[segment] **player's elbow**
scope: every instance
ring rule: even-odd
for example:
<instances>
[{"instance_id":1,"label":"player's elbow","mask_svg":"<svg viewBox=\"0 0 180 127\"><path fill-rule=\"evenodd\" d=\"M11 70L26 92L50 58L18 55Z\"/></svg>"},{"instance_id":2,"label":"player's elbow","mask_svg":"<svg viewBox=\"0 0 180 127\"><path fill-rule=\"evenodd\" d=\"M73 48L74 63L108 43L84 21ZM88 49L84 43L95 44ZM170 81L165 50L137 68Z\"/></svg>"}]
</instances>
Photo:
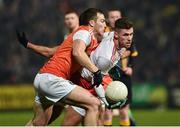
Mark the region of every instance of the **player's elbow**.
<instances>
[{"instance_id":1,"label":"player's elbow","mask_svg":"<svg viewBox=\"0 0 180 127\"><path fill-rule=\"evenodd\" d=\"M50 52L48 51L47 51L42 54L42 55L49 58L52 56Z\"/></svg>"},{"instance_id":2,"label":"player's elbow","mask_svg":"<svg viewBox=\"0 0 180 127\"><path fill-rule=\"evenodd\" d=\"M48 53L45 53L44 56L49 58L53 56Z\"/></svg>"},{"instance_id":3,"label":"player's elbow","mask_svg":"<svg viewBox=\"0 0 180 127\"><path fill-rule=\"evenodd\" d=\"M43 54L47 57L52 57L55 51L54 52L53 48L47 48L46 52Z\"/></svg>"}]
</instances>

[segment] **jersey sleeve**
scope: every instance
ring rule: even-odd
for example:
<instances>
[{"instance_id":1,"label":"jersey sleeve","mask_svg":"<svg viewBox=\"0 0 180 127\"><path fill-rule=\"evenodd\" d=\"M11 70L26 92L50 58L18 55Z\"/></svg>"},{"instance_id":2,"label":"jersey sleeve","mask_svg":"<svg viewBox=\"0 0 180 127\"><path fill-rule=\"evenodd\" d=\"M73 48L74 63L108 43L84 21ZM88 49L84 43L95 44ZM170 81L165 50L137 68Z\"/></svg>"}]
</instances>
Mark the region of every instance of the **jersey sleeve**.
<instances>
[{"instance_id":1,"label":"jersey sleeve","mask_svg":"<svg viewBox=\"0 0 180 127\"><path fill-rule=\"evenodd\" d=\"M79 39L83 41L85 41L83 42L87 45L85 46L89 46L91 41L91 37L90 33L86 30L80 30L76 32L73 36L73 41Z\"/></svg>"}]
</instances>

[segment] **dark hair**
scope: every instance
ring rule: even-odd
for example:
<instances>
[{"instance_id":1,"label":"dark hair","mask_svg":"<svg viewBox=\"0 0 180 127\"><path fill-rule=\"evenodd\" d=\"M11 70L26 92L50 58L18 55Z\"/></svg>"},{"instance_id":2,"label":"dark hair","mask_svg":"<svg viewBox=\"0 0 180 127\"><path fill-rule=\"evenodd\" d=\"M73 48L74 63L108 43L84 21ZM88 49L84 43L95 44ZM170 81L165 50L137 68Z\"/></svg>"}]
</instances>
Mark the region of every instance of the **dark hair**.
<instances>
[{"instance_id":1,"label":"dark hair","mask_svg":"<svg viewBox=\"0 0 180 127\"><path fill-rule=\"evenodd\" d=\"M80 15L79 20L80 25L88 25L90 20L96 19L97 17L97 13L105 14L100 10L95 8L90 8L86 10Z\"/></svg>"},{"instance_id":2,"label":"dark hair","mask_svg":"<svg viewBox=\"0 0 180 127\"><path fill-rule=\"evenodd\" d=\"M122 13L120 9L118 8L111 8L107 10L108 12L113 11L120 11L118 12Z\"/></svg>"},{"instance_id":3,"label":"dark hair","mask_svg":"<svg viewBox=\"0 0 180 127\"><path fill-rule=\"evenodd\" d=\"M76 14L79 18L79 14L76 10L72 9L70 9L66 11L65 14L66 15L72 13Z\"/></svg>"},{"instance_id":4,"label":"dark hair","mask_svg":"<svg viewBox=\"0 0 180 127\"><path fill-rule=\"evenodd\" d=\"M106 14L108 17L109 12L114 11L118 11L122 16L123 14L122 10L118 9L120 8L110 8L106 10Z\"/></svg>"},{"instance_id":5,"label":"dark hair","mask_svg":"<svg viewBox=\"0 0 180 127\"><path fill-rule=\"evenodd\" d=\"M126 17L123 17L115 21L115 29L131 29L129 28L133 27L133 23L130 19Z\"/></svg>"}]
</instances>

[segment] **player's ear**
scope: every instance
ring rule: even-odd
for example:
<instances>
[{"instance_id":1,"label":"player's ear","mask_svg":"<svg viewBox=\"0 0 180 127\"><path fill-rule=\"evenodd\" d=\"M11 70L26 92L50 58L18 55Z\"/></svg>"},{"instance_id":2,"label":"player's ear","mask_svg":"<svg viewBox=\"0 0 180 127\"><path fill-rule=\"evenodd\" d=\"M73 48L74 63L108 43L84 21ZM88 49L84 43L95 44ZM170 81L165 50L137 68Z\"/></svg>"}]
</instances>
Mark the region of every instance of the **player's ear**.
<instances>
[{"instance_id":1,"label":"player's ear","mask_svg":"<svg viewBox=\"0 0 180 127\"><path fill-rule=\"evenodd\" d=\"M95 21L94 20L90 20L89 23L90 26L93 27L94 27Z\"/></svg>"},{"instance_id":2,"label":"player's ear","mask_svg":"<svg viewBox=\"0 0 180 127\"><path fill-rule=\"evenodd\" d=\"M118 32L116 30L114 33L114 38L117 39L118 39Z\"/></svg>"}]
</instances>

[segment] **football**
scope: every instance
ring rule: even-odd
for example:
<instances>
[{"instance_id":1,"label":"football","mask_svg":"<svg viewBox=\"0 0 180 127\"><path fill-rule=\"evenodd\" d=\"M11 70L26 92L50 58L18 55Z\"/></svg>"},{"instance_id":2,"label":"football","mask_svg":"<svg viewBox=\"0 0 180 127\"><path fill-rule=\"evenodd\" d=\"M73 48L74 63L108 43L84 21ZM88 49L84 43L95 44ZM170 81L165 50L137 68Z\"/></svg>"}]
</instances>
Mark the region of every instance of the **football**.
<instances>
[{"instance_id":1,"label":"football","mask_svg":"<svg viewBox=\"0 0 180 127\"><path fill-rule=\"evenodd\" d=\"M119 101L124 100L127 98L128 92L126 85L122 82L118 81L112 81L107 87L105 91L105 95L107 102L113 104L111 103L115 103Z\"/></svg>"}]
</instances>

